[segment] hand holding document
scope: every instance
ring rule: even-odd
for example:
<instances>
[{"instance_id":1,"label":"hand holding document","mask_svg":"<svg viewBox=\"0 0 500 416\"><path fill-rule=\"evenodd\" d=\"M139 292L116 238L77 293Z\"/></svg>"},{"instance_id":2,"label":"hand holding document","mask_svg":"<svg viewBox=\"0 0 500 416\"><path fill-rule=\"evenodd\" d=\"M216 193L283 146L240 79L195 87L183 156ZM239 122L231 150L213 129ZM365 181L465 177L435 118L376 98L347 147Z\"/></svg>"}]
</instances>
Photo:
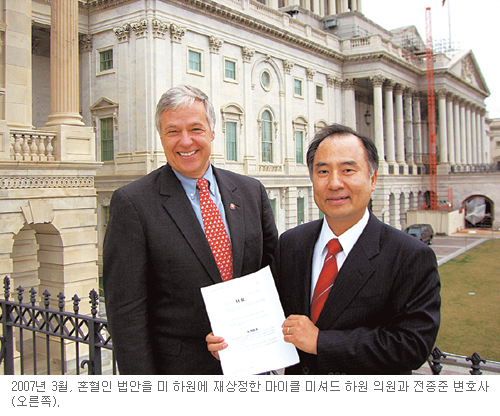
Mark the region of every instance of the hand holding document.
<instances>
[{"instance_id":1,"label":"hand holding document","mask_svg":"<svg viewBox=\"0 0 500 416\"><path fill-rule=\"evenodd\" d=\"M203 288L201 290L214 334L223 337L228 344L227 348L219 352L222 367L224 375L244 375L257 374L290 366L300 362L295 346L284 341L281 326L285 319L283 311L270 269L267 267L257 272L246 276Z\"/></svg>"}]
</instances>

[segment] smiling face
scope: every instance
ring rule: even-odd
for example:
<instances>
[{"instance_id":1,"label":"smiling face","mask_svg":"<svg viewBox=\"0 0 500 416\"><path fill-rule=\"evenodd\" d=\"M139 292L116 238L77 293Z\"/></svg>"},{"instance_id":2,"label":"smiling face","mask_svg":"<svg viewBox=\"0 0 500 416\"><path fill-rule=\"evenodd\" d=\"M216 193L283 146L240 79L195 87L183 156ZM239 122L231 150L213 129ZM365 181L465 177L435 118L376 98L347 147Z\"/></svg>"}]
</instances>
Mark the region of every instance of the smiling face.
<instances>
[{"instance_id":1,"label":"smiling face","mask_svg":"<svg viewBox=\"0 0 500 416\"><path fill-rule=\"evenodd\" d=\"M352 134L347 134L339 136L331 136L323 140L318 147L314 157L312 177L315 203L324 214L327 221L333 232L338 236L342 234L353 226L362 218L371 198L371 193L375 190L377 171L370 177L367 153L360 139Z\"/></svg>"},{"instance_id":2,"label":"smiling face","mask_svg":"<svg viewBox=\"0 0 500 416\"><path fill-rule=\"evenodd\" d=\"M190 105L186 105L173 109L165 111L161 114L161 141L168 162L173 169L186 176L193 178L201 178L205 173L209 165L209 159L211 152L211 143L214 139L215 135L214 131L211 131L206 114L205 106L200 100L196 100Z\"/></svg>"}]
</instances>

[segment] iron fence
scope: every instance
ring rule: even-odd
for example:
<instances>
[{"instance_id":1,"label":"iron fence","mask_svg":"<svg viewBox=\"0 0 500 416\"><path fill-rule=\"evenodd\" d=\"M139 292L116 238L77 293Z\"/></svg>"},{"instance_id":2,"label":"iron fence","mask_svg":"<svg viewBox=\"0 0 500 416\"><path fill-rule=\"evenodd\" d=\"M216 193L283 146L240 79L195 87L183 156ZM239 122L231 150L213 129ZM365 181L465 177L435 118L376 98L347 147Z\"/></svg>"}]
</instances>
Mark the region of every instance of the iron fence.
<instances>
[{"instance_id":1,"label":"iron fence","mask_svg":"<svg viewBox=\"0 0 500 416\"><path fill-rule=\"evenodd\" d=\"M106 320L98 317L98 294L94 289L89 294L91 310L91 316L80 314L80 300L77 295L73 296L73 312L64 311L65 297L61 292L57 297L58 310L50 308L51 295L46 289L42 295L43 306L37 306L37 292L32 288L29 292L29 303L23 303L25 290L20 286L16 289L18 300L11 300L10 278L4 277L4 299L0 299L0 319L2 330L0 337L0 365L3 365L4 374L74 374L79 374L87 367L87 373L93 375L103 374L103 355L111 367L108 372L117 375L117 368Z\"/></svg>"},{"instance_id":2,"label":"iron fence","mask_svg":"<svg viewBox=\"0 0 500 416\"><path fill-rule=\"evenodd\" d=\"M36 292L32 287L29 293L29 304L24 303L24 290L20 285L16 290L18 300L11 300L10 278L4 277L4 299L0 299L0 319L2 331L0 335L0 369L3 364L4 375L22 374L51 374L54 367L58 368L61 374L81 374L80 370L87 368L87 373L91 375L99 375L104 373L117 374L117 367L110 335L107 328L107 320L98 316L98 294L94 289L89 294L91 309L91 316L80 314L80 300L77 295L73 296L73 312L64 312L65 296L61 293L57 296L58 310L50 308L51 294L46 290L43 294L43 306L36 306ZM439 375L443 368L442 363L447 356L436 347L427 361L432 374ZM485 360L476 353L464 359L471 363L469 374L474 375L482 374L481 363L486 364Z\"/></svg>"}]
</instances>

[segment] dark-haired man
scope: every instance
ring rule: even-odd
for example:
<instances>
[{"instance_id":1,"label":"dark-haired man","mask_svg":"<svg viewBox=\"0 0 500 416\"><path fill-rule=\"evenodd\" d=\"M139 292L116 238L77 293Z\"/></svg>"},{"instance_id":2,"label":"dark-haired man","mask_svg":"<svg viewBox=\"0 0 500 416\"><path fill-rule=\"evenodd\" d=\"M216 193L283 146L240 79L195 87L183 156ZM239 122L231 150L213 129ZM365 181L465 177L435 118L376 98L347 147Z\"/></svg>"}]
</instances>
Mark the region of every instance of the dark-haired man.
<instances>
[{"instance_id":1,"label":"dark-haired man","mask_svg":"<svg viewBox=\"0 0 500 416\"><path fill-rule=\"evenodd\" d=\"M316 204L324 214L324 219L301 225L281 235L273 266L273 273L287 319L283 325L284 339L299 348L300 363L286 370L286 374L409 374L424 363L434 345L440 322L440 283L434 251L416 239L379 221L367 208L377 180L378 158L377 150L372 141L341 125L331 125L318 133L310 144L307 159ZM209 336L207 340L209 349L215 355L218 350L227 347L222 338Z\"/></svg>"}]
</instances>

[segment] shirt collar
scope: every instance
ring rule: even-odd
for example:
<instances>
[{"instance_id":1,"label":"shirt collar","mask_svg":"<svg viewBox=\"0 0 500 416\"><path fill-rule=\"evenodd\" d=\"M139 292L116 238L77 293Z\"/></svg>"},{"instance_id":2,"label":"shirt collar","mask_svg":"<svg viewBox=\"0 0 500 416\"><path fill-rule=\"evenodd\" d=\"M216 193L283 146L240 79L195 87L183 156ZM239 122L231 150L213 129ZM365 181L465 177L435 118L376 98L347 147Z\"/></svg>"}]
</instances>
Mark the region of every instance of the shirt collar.
<instances>
[{"instance_id":1,"label":"shirt collar","mask_svg":"<svg viewBox=\"0 0 500 416\"><path fill-rule=\"evenodd\" d=\"M368 222L369 218L369 212L367 208L361 220L345 232L340 236L336 236L330 228L327 222L326 218L324 218L322 227L317 243L319 247L323 247L326 251L326 246L329 241L333 238L338 238L339 242L346 257L352 249L362 233Z\"/></svg>"},{"instance_id":2,"label":"shirt collar","mask_svg":"<svg viewBox=\"0 0 500 416\"><path fill-rule=\"evenodd\" d=\"M188 177L180 173L173 169L172 169L174 173L181 183L187 194L191 199L194 199L197 193L197 179ZM211 163L206 172L203 176L209 183L209 190L212 195L215 195L215 180L213 171Z\"/></svg>"}]
</instances>

